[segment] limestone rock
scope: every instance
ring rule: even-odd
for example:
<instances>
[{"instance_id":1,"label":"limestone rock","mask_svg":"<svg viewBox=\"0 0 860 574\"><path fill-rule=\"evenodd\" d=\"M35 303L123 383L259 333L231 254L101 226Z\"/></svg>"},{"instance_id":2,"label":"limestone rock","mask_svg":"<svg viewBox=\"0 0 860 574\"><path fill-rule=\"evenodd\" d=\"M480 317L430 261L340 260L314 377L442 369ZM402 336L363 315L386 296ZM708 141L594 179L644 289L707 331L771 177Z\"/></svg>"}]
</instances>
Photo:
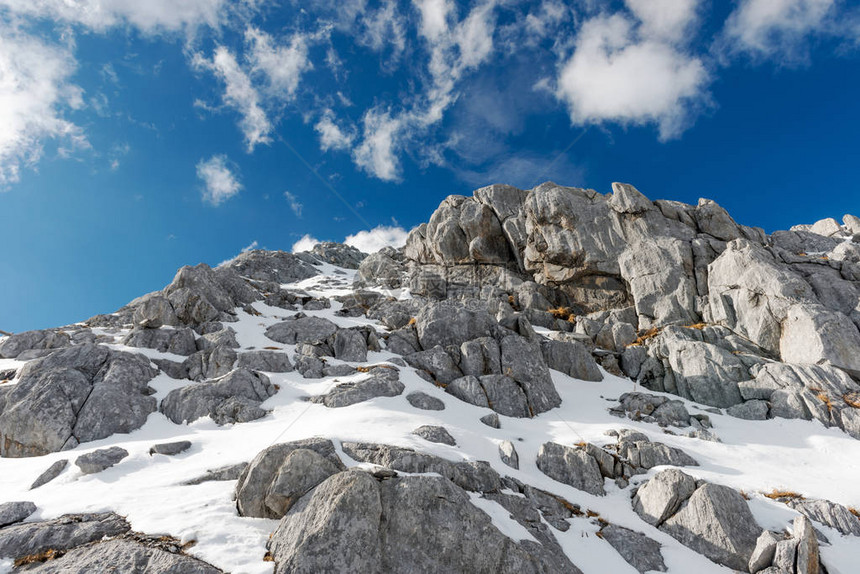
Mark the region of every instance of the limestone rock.
<instances>
[{"instance_id":1,"label":"limestone rock","mask_svg":"<svg viewBox=\"0 0 860 574\"><path fill-rule=\"evenodd\" d=\"M454 446L456 445L456 441L444 427L431 425L423 425L412 432L414 434L428 441L438 443Z\"/></svg>"},{"instance_id":2,"label":"limestone rock","mask_svg":"<svg viewBox=\"0 0 860 574\"><path fill-rule=\"evenodd\" d=\"M218 424L225 424L237 422L246 422L260 418L267 413L258 407L264 401L275 394L275 388L265 375L244 369L237 369L221 377L210 381L190 384L170 392L161 403L160 410L173 422L179 424L188 423L205 416L209 416Z\"/></svg>"},{"instance_id":3,"label":"limestone rock","mask_svg":"<svg viewBox=\"0 0 860 574\"><path fill-rule=\"evenodd\" d=\"M83 474L92 474L100 472L119 463L123 459L129 455L128 451L120 447L111 447L104 449L100 449L80 456L75 460L75 464L79 467Z\"/></svg>"},{"instance_id":4,"label":"limestone rock","mask_svg":"<svg viewBox=\"0 0 860 574\"><path fill-rule=\"evenodd\" d=\"M423 410L441 411L445 409L445 403L439 399L422 392L418 391L407 394L406 398L407 400L413 407Z\"/></svg>"},{"instance_id":5,"label":"limestone rock","mask_svg":"<svg viewBox=\"0 0 860 574\"><path fill-rule=\"evenodd\" d=\"M594 495L604 495L603 480L597 461L580 448L572 448L549 442L543 444L538 453L536 462L539 470L553 479Z\"/></svg>"}]
</instances>

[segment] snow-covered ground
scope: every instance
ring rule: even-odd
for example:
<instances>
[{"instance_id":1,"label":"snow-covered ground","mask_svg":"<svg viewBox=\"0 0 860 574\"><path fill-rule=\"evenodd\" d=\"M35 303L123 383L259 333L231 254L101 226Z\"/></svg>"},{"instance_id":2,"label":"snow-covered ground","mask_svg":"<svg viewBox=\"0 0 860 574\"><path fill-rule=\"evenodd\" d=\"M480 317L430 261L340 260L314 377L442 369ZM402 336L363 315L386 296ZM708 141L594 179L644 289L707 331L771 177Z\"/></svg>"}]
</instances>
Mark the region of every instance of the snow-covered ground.
<instances>
[{"instance_id":1,"label":"snow-covered ground","mask_svg":"<svg viewBox=\"0 0 860 574\"><path fill-rule=\"evenodd\" d=\"M303 399L324 393L350 376L307 380L298 373L267 373L280 390L262 406L272 413L257 421L220 427L207 418L188 425L175 425L160 413L153 413L141 429L42 457L0 460L0 501L32 500L40 510L28 520L46 519L73 512L114 511L127 517L133 529L152 534L170 534L186 541L196 540L189 553L233 573L272 573L274 564L263 561L266 541L277 525L276 520L239 517L232 497L235 481L207 482L192 487L181 484L212 469L246 461L271 444L320 435L338 441L366 441L410 447L455 460L486 460L501 474L556 493L611 522L640 531L663 544L663 554L670 573L729 572L641 520L631 509L630 492L606 480L607 496L594 496L546 477L534 464L539 447L545 442L606 444L614 440L604 434L608 429L633 428L658 441L683 449L701 464L683 469L690 475L743 490L750 498L750 506L761 527L776 529L786 528L797 513L762 495L778 487L860 508L860 442L816 422L789 420L747 421L709 412L719 443L666 434L658 426L614 417L606 411L623 392L638 390L632 381L607 374L600 383L579 381L553 370L552 376L563 401L560 407L528 420L501 416L501 429L490 428L478 420L490 411L460 401L422 379L410 368L401 368L401 380L407 389L398 397L376 399L344 408L332 409ZM552 531L574 563L587 574L636 573L606 541L595 535L599 527L585 517L571 519L568 532ZM55 480L31 492L28 486L53 462L114 445L124 447L131 455L114 467L94 475L84 475L72 464ZM259 317L238 310L239 323L230 323L243 350L277 347L292 355L294 349L265 338L265 328L294 313L255 302ZM822 547L822 557L831 574L848 574L859 571L860 542L816 523L831 543ZM349 293L353 273L326 265L325 274L288 287L323 296ZM527 539L531 536L496 503L472 497L477 507L489 514L503 533L515 539ZM455 447L425 441L411 433L418 425L443 425L458 442ZM412 408L404 396L418 389L445 402L444 411L425 411ZM329 319L342 326L371 324L381 331L385 328L365 318L345 318L334 315L340 304L333 301L330 309L304 312ZM149 448L159 442L191 440L192 448L177 456L149 455ZM498 443L510 439L519 453L520 470L512 470L499 460ZM161 373L151 384L159 398L190 381L176 381ZM145 349L120 346L123 333L111 333L117 342L113 347L156 357L184 359ZM384 362L394 357L389 352L369 353L368 363ZM634 486L660 471L659 467L634 478ZM0 360L0 370L22 365L15 360ZM694 413L702 408L688 401L687 408Z\"/></svg>"}]
</instances>

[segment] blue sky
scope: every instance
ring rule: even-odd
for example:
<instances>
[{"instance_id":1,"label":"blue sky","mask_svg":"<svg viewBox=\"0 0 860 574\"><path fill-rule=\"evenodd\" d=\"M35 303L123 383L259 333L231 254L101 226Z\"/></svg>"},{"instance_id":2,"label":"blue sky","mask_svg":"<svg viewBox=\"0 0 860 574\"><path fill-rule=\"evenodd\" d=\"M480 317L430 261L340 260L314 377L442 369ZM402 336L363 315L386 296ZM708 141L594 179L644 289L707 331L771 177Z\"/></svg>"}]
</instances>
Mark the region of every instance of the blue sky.
<instances>
[{"instance_id":1,"label":"blue sky","mask_svg":"<svg viewBox=\"0 0 860 574\"><path fill-rule=\"evenodd\" d=\"M696 202L700 196L715 199L742 223L774 229L860 211L860 7L840 0L628 0L615 2L486 0L340 1L190 0L0 0L0 330L19 331L70 323L113 310L140 294L165 286L180 265L204 262L214 265L251 246L289 250L303 238L348 241L364 249L402 240L408 230L426 220L444 196L499 182L527 188L546 180L608 192L612 181L631 182L650 197Z\"/></svg>"}]
</instances>

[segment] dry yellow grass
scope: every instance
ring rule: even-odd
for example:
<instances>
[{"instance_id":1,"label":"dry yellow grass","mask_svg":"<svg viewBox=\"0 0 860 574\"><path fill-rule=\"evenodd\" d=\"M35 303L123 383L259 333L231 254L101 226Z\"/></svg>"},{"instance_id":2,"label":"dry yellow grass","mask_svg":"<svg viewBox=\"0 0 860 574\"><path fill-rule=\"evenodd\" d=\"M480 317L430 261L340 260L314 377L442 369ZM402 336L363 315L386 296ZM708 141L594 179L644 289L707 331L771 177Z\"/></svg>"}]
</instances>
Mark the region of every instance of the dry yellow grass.
<instances>
[{"instance_id":1,"label":"dry yellow grass","mask_svg":"<svg viewBox=\"0 0 860 574\"><path fill-rule=\"evenodd\" d=\"M830 413L833 409L833 405L831 400L829 396L822 392L820 392L815 396L825 404Z\"/></svg>"},{"instance_id":2,"label":"dry yellow grass","mask_svg":"<svg viewBox=\"0 0 860 574\"><path fill-rule=\"evenodd\" d=\"M411 317L407 324L407 326L412 326L416 324L417 320L415 317Z\"/></svg>"},{"instance_id":3,"label":"dry yellow grass","mask_svg":"<svg viewBox=\"0 0 860 574\"><path fill-rule=\"evenodd\" d=\"M647 341L654 338L659 335L660 329L656 327L652 327L652 328L640 333L636 340L628 345L628 347L635 346L639 346L643 344Z\"/></svg>"},{"instance_id":4,"label":"dry yellow grass","mask_svg":"<svg viewBox=\"0 0 860 574\"><path fill-rule=\"evenodd\" d=\"M582 448L585 448L587 444L585 441L580 441L582 442L576 442L574 446Z\"/></svg>"},{"instance_id":5,"label":"dry yellow grass","mask_svg":"<svg viewBox=\"0 0 860 574\"><path fill-rule=\"evenodd\" d=\"M763 493L765 497L774 500L778 500L783 498L798 499L805 499L805 497L801 494L793 491L777 489L775 489L769 493Z\"/></svg>"},{"instance_id":6,"label":"dry yellow grass","mask_svg":"<svg viewBox=\"0 0 860 574\"><path fill-rule=\"evenodd\" d=\"M854 408L860 409L860 393L852 392L853 393L848 393L842 396L843 401L848 405Z\"/></svg>"},{"instance_id":7,"label":"dry yellow grass","mask_svg":"<svg viewBox=\"0 0 860 574\"><path fill-rule=\"evenodd\" d=\"M43 563L60 557L65 553L54 549L49 549L42 552L17 558L14 562L14 567L19 568L26 565L38 563Z\"/></svg>"},{"instance_id":8,"label":"dry yellow grass","mask_svg":"<svg viewBox=\"0 0 860 574\"><path fill-rule=\"evenodd\" d=\"M600 517L599 513L589 509L586 512L586 516L590 518Z\"/></svg>"},{"instance_id":9,"label":"dry yellow grass","mask_svg":"<svg viewBox=\"0 0 860 574\"><path fill-rule=\"evenodd\" d=\"M548 312L555 318L564 320L569 321L575 321L575 317L574 312L570 307L566 307L560 306L560 307L549 309Z\"/></svg>"},{"instance_id":10,"label":"dry yellow grass","mask_svg":"<svg viewBox=\"0 0 860 574\"><path fill-rule=\"evenodd\" d=\"M855 516L859 519L860 519L860 510L857 509L853 507L848 507L849 512Z\"/></svg>"},{"instance_id":11,"label":"dry yellow grass","mask_svg":"<svg viewBox=\"0 0 860 574\"><path fill-rule=\"evenodd\" d=\"M703 322L701 323L697 323L685 326L686 328L690 328L700 330L702 330L708 326L708 324Z\"/></svg>"}]
</instances>

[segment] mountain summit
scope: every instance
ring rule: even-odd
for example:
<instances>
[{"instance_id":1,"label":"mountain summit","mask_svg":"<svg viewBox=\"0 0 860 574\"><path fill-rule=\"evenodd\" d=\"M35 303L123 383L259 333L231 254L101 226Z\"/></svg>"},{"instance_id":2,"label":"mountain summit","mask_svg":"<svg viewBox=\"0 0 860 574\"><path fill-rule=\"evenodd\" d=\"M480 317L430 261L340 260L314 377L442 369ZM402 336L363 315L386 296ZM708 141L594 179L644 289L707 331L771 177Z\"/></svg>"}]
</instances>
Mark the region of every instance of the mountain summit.
<instances>
[{"instance_id":1,"label":"mountain summit","mask_svg":"<svg viewBox=\"0 0 860 574\"><path fill-rule=\"evenodd\" d=\"M27 572L374 572L636 573L656 572L853 573L860 558L860 286L860 219L849 215L772 233L738 224L716 202L651 201L629 184L614 183L610 194L546 183L527 191L499 184L445 199L429 219L410 233L405 247L366 254L345 245L323 242L304 254L252 250L218 266L183 267L165 289L138 298L117 311L61 328L5 335L0 342L0 571Z\"/></svg>"}]
</instances>

